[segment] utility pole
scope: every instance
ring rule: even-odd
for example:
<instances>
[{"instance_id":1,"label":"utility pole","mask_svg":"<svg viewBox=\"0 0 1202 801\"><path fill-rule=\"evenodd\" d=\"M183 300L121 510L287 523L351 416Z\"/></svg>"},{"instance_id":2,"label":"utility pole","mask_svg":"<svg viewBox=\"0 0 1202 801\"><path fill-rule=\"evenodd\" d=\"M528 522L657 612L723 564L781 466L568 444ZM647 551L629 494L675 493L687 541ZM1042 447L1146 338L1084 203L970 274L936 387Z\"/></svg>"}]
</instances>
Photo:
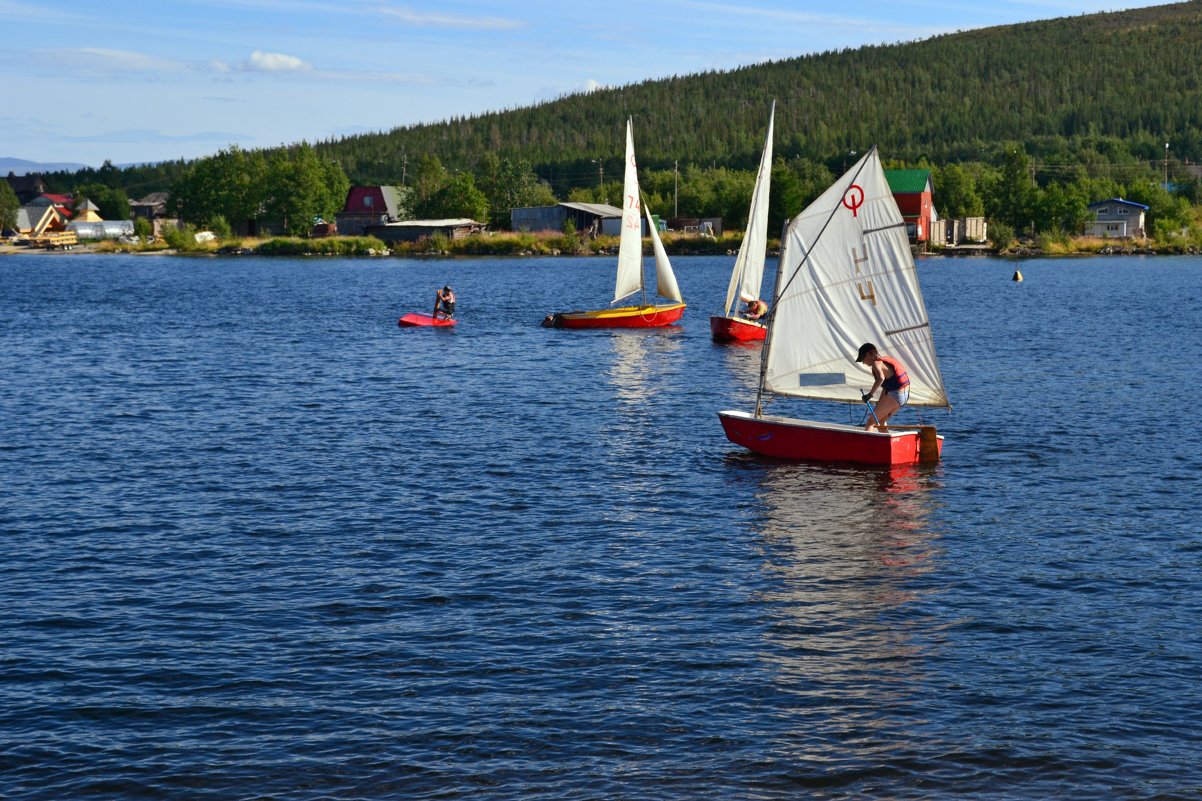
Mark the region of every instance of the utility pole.
<instances>
[{"instance_id":1,"label":"utility pole","mask_svg":"<svg viewBox=\"0 0 1202 801\"><path fill-rule=\"evenodd\" d=\"M1169 188L1168 166L1169 148L1169 143L1165 142L1164 176L1164 187L1167 192Z\"/></svg>"},{"instance_id":2,"label":"utility pole","mask_svg":"<svg viewBox=\"0 0 1202 801\"><path fill-rule=\"evenodd\" d=\"M405 186L406 182L407 166L407 153L403 153L402 160L403 167L402 174L402 186Z\"/></svg>"},{"instance_id":3,"label":"utility pole","mask_svg":"<svg viewBox=\"0 0 1202 801\"><path fill-rule=\"evenodd\" d=\"M678 195L679 178L678 167L678 161L674 159L674 217L679 218Z\"/></svg>"},{"instance_id":4,"label":"utility pole","mask_svg":"<svg viewBox=\"0 0 1202 801\"><path fill-rule=\"evenodd\" d=\"M598 164L599 174L599 189L603 189L604 180L603 179L603 161L599 159L592 159L591 162Z\"/></svg>"}]
</instances>

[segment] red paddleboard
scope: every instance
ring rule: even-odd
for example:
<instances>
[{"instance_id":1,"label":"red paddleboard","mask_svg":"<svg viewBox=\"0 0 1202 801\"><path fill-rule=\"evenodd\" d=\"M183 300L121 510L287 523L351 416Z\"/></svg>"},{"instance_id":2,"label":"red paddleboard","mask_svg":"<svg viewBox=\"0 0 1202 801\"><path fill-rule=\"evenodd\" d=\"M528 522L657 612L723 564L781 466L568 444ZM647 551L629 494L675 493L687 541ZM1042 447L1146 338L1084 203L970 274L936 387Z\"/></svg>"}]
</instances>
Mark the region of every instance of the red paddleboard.
<instances>
[{"instance_id":1,"label":"red paddleboard","mask_svg":"<svg viewBox=\"0 0 1202 801\"><path fill-rule=\"evenodd\" d=\"M454 326L457 321L452 318L438 317L434 317L428 314L416 313L407 313L398 320L398 326L403 327L445 327Z\"/></svg>"}]
</instances>

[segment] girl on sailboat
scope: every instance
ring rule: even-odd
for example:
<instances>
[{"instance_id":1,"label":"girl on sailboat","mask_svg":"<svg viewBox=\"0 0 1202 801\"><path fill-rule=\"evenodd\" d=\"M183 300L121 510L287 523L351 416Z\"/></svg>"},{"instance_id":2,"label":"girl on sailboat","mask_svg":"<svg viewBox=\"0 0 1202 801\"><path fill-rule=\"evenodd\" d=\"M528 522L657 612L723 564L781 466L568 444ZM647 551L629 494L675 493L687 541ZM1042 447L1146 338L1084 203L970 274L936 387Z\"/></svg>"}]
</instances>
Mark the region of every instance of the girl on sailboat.
<instances>
[{"instance_id":1,"label":"girl on sailboat","mask_svg":"<svg viewBox=\"0 0 1202 801\"><path fill-rule=\"evenodd\" d=\"M873 343L865 343L860 347L856 361L864 364L871 369L874 377L874 384L868 392L862 394L862 401L869 403L879 387L882 391L881 397L864 429L869 431L876 430L878 425L883 426L890 417L908 402L910 381L905 368L898 359L881 356Z\"/></svg>"}]
</instances>

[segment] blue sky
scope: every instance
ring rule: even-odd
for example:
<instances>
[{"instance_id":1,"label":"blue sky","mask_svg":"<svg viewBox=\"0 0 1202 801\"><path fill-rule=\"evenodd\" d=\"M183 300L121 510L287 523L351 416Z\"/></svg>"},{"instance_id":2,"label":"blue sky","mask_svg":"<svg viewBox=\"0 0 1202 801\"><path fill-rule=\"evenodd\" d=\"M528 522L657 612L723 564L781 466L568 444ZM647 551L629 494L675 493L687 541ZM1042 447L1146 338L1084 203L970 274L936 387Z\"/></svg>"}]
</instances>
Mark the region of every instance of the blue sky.
<instances>
[{"instance_id":1,"label":"blue sky","mask_svg":"<svg viewBox=\"0 0 1202 801\"><path fill-rule=\"evenodd\" d=\"M957 30L1161 4L1136 0L991 0L865 0L859 3L817 3L801 0L611 0L602 4L529 0L513 2L354 0L110 0L90 4L0 0L0 70L7 88L0 106L0 156L40 162L129 163L204 156L235 143L249 149L307 140L312 141L529 105L591 88L715 70L859 45L910 41Z\"/></svg>"}]
</instances>

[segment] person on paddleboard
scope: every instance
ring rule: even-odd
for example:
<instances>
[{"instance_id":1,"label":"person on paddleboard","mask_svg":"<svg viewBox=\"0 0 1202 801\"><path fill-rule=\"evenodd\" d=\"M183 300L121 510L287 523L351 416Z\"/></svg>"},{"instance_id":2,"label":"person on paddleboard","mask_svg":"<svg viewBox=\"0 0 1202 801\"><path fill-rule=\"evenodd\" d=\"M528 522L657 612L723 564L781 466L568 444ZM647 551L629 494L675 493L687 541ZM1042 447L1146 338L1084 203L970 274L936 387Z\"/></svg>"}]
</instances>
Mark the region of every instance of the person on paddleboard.
<instances>
[{"instance_id":1,"label":"person on paddleboard","mask_svg":"<svg viewBox=\"0 0 1202 801\"><path fill-rule=\"evenodd\" d=\"M454 313L456 300L454 291L449 285L445 285L442 289L436 292L435 318L441 312L448 318L453 317Z\"/></svg>"},{"instance_id":2,"label":"person on paddleboard","mask_svg":"<svg viewBox=\"0 0 1202 801\"><path fill-rule=\"evenodd\" d=\"M904 365L895 358L881 356L873 343L865 343L860 347L856 361L870 367L874 377L874 384L868 392L862 393L862 401L869 403L879 387L882 393L875 409L875 420L872 414L865 427L868 431L876 430L878 422L882 427L890 417L908 402L910 381Z\"/></svg>"}]
</instances>

